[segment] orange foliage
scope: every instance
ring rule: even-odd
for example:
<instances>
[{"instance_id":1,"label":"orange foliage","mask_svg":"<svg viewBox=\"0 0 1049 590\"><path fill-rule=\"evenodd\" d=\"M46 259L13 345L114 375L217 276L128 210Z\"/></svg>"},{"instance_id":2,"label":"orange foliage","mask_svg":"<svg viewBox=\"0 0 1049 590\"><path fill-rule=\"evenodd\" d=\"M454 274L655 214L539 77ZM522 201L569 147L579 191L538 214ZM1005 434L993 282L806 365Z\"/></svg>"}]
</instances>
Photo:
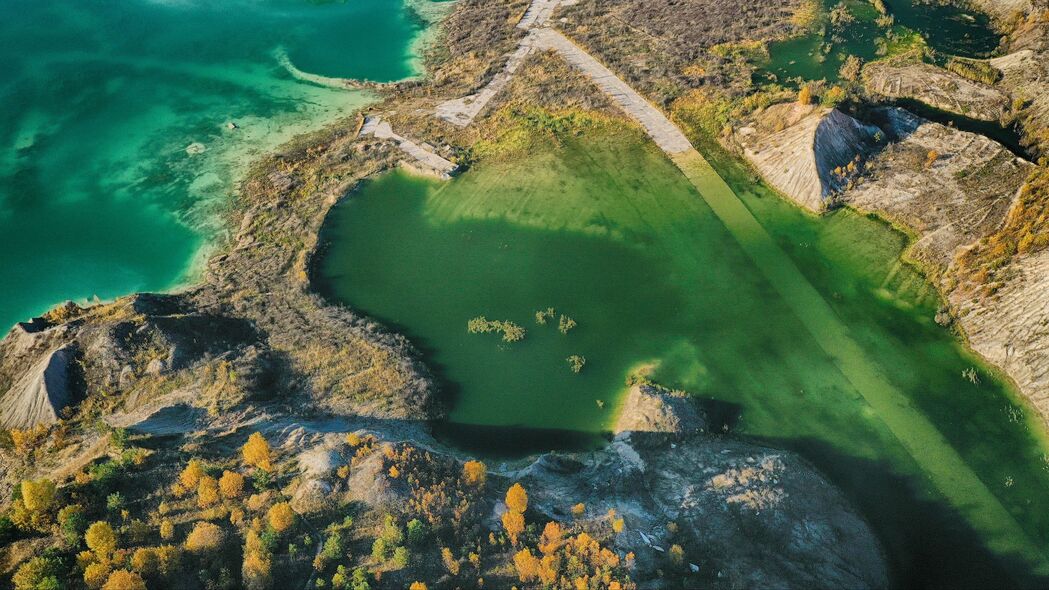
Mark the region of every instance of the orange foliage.
<instances>
[{"instance_id":1,"label":"orange foliage","mask_svg":"<svg viewBox=\"0 0 1049 590\"><path fill-rule=\"evenodd\" d=\"M505 502L509 510L515 512L523 514L527 510L528 502L528 498L527 493L520 483L516 483L508 489L505 498Z\"/></svg>"},{"instance_id":2,"label":"orange foliage","mask_svg":"<svg viewBox=\"0 0 1049 590\"><path fill-rule=\"evenodd\" d=\"M560 524L554 521L546 523L539 542L539 548L542 553L548 555L554 553L560 546L563 534Z\"/></svg>"},{"instance_id":3,"label":"orange foliage","mask_svg":"<svg viewBox=\"0 0 1049 590\"><path fill-rule=\"evenodd\" d=\"M126 570L118 570L111 573L106 583L102 586L102 590L146 590L146 586L144 581L141 576L137 573Z\"/></svg>"},{"instance_id":4,"label":"orange foliage","mask_svg":"<svg viewBox=\"0 0 1049 590\"><path fill-rule=\"evenodd\" d=\"M221 493L224 498L231 499L239 498L243 494L245 485L245 477L239 473L226 470L219 480L219 486Z\"/></svg>"},{"instance_id":5,"label":"orange foliage","mask_svg":"<svg viewBox=\"0 0 1049 590\"><path fill-rule=\"evenodd\" d=\"M463 466L463 479L468 485L475 486L479 486L484 484L486 480L486 467L484 463L479 461L472 460L466 462Z\"/></svg>"},{"instance_id":6,"label":"orange foliage","mask_svg":"<svg viewBox=\"0 0 1049 590\"><path fill-rule=\"evenodd\" d=\"M273 505L267 513L267 519L271 527L278 533L285 531L294 525L296 516L288 502L282 502Z\"/></svg>"},{"instance_id":7,"label":"orange foliage","mask_svg":"<svg viewBox=\"0 0 1049 590\"><path fill-rule=\"evenodd\" d=\"M513 545L517 546L518 540L518 536L524 531L525 523L523 515L520 513L508 510L502 514L502 523Z\"/></svg>"}]
</instances>

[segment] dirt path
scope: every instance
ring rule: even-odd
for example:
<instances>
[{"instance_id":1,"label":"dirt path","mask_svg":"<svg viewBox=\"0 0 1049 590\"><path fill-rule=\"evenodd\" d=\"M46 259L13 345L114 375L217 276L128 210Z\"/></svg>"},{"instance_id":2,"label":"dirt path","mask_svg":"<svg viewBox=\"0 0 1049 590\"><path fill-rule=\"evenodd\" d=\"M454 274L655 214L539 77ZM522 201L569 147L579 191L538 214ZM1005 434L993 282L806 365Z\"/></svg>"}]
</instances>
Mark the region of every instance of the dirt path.
<instances>
[{"instance_id":1,"label":"dirt path","mask_svg":"<svg viewBox=\"0 0 1049 590\"><path fill-rule=\"evenodd\" d=\"M362 136L372 135L377 138L393 141L400 150L411 157L419 168L440 178L447 179L455 172L458 166L452 162L429 150L409 139L396 134L389 123L376 116L368 116L357 135Z\"/></svg>"}]
</instances>

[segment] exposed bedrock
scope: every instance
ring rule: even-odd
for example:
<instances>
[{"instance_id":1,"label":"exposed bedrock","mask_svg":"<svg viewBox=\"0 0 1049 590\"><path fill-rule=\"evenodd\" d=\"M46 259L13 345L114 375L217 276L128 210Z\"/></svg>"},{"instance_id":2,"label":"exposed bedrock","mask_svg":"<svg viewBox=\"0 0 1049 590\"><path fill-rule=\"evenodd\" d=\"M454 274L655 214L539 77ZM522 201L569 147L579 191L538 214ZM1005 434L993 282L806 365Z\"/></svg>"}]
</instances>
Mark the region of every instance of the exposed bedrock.
<instances>
[{"instance_id":1,"label":"exposed bedrock","mask_svg":"<svg viewBox=\"0 0 1049 590\"><path fill-rule=\"evenodd\" d=\"M642 588L666 587L657 570L664 561L661 557L675 543L685 547L695 578L712 587L840 588L880 588L888 586L888 574L880 544L867 523L840 492L795 454L754 444L731 437L705 434L706 418L693 399L654 386L634 386L617 425L621 430L610 446L588 453L546 453L518 468L492 470L484 502L491 510L491 526L498 529L505 489L519 480L530 494L528 521L542 526L547 520L582 522L584 526L609 527L606 515L611 509L626 525L614 542L621 553L634 552L637 565L631 575ZM384 512L408 501L410 495L402 479L390 477L382 458L407 442L431 453L437 462L460 456L421 434L380 421L365 426L335 419L321 422L299 421L286 428L266 427L267 437L296 454L300 476L294 496L295 507L306 514L350 500L369 510ZM375 436L381 452L357 461L343 451L344 430L353 430L359 437ZM571 514L575 503L585 504L585 515ZM339 469L348 470L348 477L336 476Z\"/></svg>"}]
</instances>

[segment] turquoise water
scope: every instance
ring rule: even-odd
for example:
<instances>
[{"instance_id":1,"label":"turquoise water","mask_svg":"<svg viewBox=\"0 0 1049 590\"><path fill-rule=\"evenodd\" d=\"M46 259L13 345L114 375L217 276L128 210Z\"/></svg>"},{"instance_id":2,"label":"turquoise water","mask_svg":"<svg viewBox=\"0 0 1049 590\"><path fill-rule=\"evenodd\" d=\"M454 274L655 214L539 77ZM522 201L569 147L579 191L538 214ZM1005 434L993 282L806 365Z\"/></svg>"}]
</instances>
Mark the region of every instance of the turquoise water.
<instances>
[{"instance_id":1,"label":"turquoise water","mask_svg":"<svg viewBox=\"0 0 1049 590\"><path fill-rule=\"evenodd\" d=\"M282 50L300 70L322 75L390 81L418 73L412 46L424 27L400 0L358 0L326 3L303 0L148 1L144 0L6 0L0 26L0 221L0 331L67 299L110 298L135 291L169 288L190 277L206 243L219 231L216 214L224 206L238 174L253 158L301 132L316 128L370 100L369 94L318 87L292 79L275 57ZM201 154L186 149L195 142L204 148ZM240 129L226 128L232 120Z\"/></svg>"}]
</instances>

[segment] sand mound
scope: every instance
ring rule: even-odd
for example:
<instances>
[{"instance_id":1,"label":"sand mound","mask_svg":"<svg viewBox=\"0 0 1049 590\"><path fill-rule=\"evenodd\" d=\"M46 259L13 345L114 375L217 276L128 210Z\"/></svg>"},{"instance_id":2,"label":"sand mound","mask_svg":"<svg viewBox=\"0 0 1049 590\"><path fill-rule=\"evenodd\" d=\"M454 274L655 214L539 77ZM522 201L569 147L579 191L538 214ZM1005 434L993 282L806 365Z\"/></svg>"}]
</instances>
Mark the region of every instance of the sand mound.
<instances>
[{"instance_id":1,"label":"sand mound","mask_svg":"<svg viewBox=\"0 0 1049 590\"><path fill-rule=\"evenodd\" d=\"M74 345L67 344L49 354L23 375L0 399L0 424L5 428L26 428L41 424L50 424L56 422L62 409L69 405L72 401L70 389L70 368L74 359L76 350Z\"/></svg>"},{"instance_id":2,"label":"sand mound","mask_svg":"<svg viewBox=\"0 0 1049 590\"><path fill-rule=\"evenodd\" d=\"M846 166L858 158L862 160L878 143L879 131L876 127L868 126L837 110L788 103L773 106L760 113L752 123L739 129L737 139L743 147L744 155L770 184L800 205L813 211L821 211L827 207L833 194L842 189L847 182L847 177L835 171Z\"/></svg>"}]
</instances>

